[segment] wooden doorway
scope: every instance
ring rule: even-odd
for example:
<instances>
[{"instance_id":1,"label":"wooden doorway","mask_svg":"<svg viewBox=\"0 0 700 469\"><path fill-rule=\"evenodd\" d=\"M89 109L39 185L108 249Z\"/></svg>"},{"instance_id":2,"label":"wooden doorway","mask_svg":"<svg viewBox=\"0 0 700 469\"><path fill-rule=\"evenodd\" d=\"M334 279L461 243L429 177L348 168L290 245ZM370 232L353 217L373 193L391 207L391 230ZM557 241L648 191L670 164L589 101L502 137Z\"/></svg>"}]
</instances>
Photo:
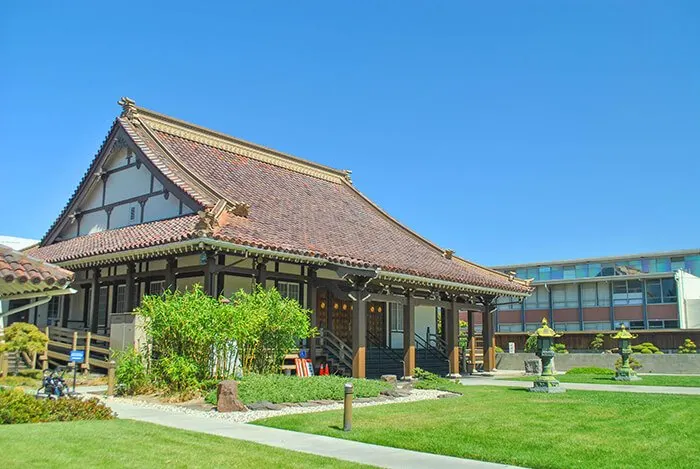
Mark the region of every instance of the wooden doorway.
<instances>
[{"instance_id":1,"label":"wooden doorway","mask_svg":"<svg viewBox=\"0 0 700 469\"><path fill-rule=\"evenodd\" d=\"M367 340L369 344L376 345L382 347L386 347L386 304L383 302L368 302L366 311L367 317L367 331L368 335Z\"/></svg>"}]
</instances>

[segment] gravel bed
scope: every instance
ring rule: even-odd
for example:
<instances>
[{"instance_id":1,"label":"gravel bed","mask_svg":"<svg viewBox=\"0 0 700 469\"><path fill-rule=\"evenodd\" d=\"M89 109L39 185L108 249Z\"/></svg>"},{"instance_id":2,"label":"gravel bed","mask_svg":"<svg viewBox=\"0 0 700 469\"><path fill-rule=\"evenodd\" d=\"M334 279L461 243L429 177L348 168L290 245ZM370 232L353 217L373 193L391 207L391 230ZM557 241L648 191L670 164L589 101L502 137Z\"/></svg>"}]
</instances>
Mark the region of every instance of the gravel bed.
<instances>
[{"instance_id":1,"label":"gravel bed","mask_svg":"<svg viewBox=\"0 0 700 469\"><path fill-rule=\"evenodd\" d=\"M333 404L304 407L299 406L285 407L280 410L259 410L243 412L220 413L214 410L210 411L197 410L175 405L147 402L136 399L117 397L106 400L108 406L110 401L171 412L189 414L241 423L245 423L266 418L285 415L320 412L330 410L336 410L344 408L342 402ZM352 408L358 408L377 405L412 402L421 400L436 399L440 396L452 394L444 391L432 390L420 390L414 389L409 396L393 398L381 401L354 403Z\"/></svg>"}]
</instances>

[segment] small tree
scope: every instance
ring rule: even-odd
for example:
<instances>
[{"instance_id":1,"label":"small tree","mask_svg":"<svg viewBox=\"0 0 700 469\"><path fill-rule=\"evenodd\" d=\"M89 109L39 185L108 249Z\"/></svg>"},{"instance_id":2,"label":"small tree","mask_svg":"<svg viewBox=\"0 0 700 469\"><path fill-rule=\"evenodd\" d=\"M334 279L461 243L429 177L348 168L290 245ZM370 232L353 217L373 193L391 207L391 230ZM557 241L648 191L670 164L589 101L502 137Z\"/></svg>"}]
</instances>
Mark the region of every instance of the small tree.
<instances>
[{"instance_id":1,"label":"small tree","mask_svg":"<svg viewBox=\"0 0 700 469\"><path fill-rule=\"evenodd\" d=\"M590 348L596 350L602 350L604 343L604 336L602 333L598 333L595 337L591 342L590 344Z\"/></svg>"},{"instance_id":2,"label":"small tree","mask_svg":"<svg viewBox=\"0 0 700 469\"><path fill-rule=\"evenodd\" d=\"M524 348L525 352L536 352L537 348L537 336L535 335L530 335L527 340Z\"/></svg>"},{"instance_id":3,"label":"small tree","mask_svg":"<svg viewBox=\"0 0 700 469\"><path fill-rule=\"evenodd\" d=\"M692 354L697 353L697 349L696 345L690 338L686 338L684 342L679 348L678 353L681 354Z\"/></svg>"},{"instance_id":4,"label":"small tree","mask_svg":"<svg viewBox=\"0 0 700 469\"><path fill-rule=\"evenodd\" d=\"M0 353L7 351L11 352L26 353L28 354L41 352L45 347L48 341L47 336L43 333L34 325L22 322L18 322L13 324L4 330L5 339L5 343L0 343ZM18 360L16 360L14 374L18 375Z\"/></svg>"}]
</instances>

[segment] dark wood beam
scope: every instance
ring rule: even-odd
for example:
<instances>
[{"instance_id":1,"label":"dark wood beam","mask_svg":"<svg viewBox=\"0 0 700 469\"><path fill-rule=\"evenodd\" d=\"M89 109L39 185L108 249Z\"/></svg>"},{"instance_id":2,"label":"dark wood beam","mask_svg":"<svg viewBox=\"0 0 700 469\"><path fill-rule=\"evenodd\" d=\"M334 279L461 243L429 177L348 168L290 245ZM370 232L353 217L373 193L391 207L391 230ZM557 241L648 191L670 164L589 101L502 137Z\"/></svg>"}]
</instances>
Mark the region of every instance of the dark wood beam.
<instances>
[{"instance_id":1,"label":"dark wood beam","mask_svg":"<svg viewBox=\"0 0 700 469\"><path fill-rule=\"evenodd\" d=\"M127 264L127 273L125 279L125 306L126 312L132 312L134 308L135 292L135 282L134 278L135 264L131 262Z\"/></svg>"},{"instance_id":2,"label":"dark wood beam","mask_svg":"<svg viewBox=\"0 0 700 469\"><path fill-rule=\"evenodd\" d=\"M355 378L366 378L366 344L367 326L366 303L363 298L366 294L364 288L358 288L353 291L355 298L352 315L352 347L353 351L352 370L352 376Z\"/></svg>"},{"instance_id":3,"label":"dark wood beam","mask_svg":"<svg viewBox=\"0 0 700 469\"><path fill-rule=\"evenodd\" d=\"M404 304L403 321L404 374L404 377L408 378L412 377L415 371L415 299L413 298L411 289L406 291L406 300Z\"/></svg>"},{"instance_id":4,"label":"dark wood beam","mask_svg":"<svg viewBox=\"0 0 700 469\"><path fill-rule=\"evenodd\" d=\"M493 300L493 297L484 297L483 306L484 304L484 312L482 318L483 353L484 372L491 372L495 367L494 341L495 337L493 323L493 313L491 310L491 304Z\"/></svg>"},{"instance_id":5,"label":"dark wood beam","mask_svg":"<svg viewBox=\"0 0 700 469\"><path fill-rule=\"evenodd\" d=\"M92 271L93 275L91 287L92 293L92 300L90 304L89 326L89 330L94 333L97 333L98 327L98 312L99 308L100 286L99 281L100 269L95 267Z\"/></svg>"},{"instance_id":6,"label":"dark wood beam","mask_svg":"<svg viewBox=\"0 0 700 469\"><path fill-rule=\"evenodd\" d=\"M460 369L459 336L459 315L458 304L455 297L452 297L451 306L446 310L445 321L445 331L447 346L447 350L449 361L449 376L455 378L460 377L459 373Z\"/></svg>"}]
</instances>

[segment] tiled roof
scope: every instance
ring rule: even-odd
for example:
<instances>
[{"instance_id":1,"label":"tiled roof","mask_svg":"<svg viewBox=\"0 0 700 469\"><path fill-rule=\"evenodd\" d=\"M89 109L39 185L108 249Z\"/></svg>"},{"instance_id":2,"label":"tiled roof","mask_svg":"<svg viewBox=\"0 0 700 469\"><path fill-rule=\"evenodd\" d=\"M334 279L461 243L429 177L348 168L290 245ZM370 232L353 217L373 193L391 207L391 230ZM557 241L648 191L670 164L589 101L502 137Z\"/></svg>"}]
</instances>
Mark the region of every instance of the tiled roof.
<instances>
[{"instance_id":1,"label":"tiled roof","mask_svg":"<svg viewBox=\"0 0 700 469\"><path fill-rule=\"evenodd\" d=\"M139 108L136 117L118 119L130 134L168 167L162 172L172 180L178 181L192 194L191 186L204 183L208 194L206 206L213 203L212 195L230 201L239 201L251 205L247 217L230 216L211 236L225 241L272 250L311 255L339 264L376 268L387 271L456 282L474 286L523 293L531 290L524 282L454 257L447 259L442 250L394 220L356 190L343 172L310 164L286 155L264 158L235 146L242 141L233 139L230 146L217 134L208 134L206 129L179 126L179 121L159 121L167 117ZM187 215L182 217L96 233L46 246L34 251L35 255L56 262L177 241L193 237L198 215Z\"/></svg>"},{"instance_id":2,"label":"tiled roof","mask_svg":"<svg viewBox=\"0 0 700 469\"><path fill-rule=\"evenodd\" d=\"M73 280L73 273L64 269L10 248L0 244L0 298L11 295L50 290L67 286Z\"/></svg>"}]
</instances>

